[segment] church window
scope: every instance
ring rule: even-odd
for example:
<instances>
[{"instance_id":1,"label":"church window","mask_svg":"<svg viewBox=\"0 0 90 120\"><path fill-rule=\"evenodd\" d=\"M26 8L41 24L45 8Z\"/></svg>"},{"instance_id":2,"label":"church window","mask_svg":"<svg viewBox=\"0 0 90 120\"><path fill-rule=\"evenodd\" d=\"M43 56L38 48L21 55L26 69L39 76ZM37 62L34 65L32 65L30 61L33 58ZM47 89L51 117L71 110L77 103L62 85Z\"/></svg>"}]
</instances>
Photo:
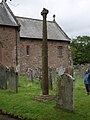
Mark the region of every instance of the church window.
<instances>
[{"instance_id":1,"label":"church window","mask_svg":"<svg viewBox=\"0 0 90 120\"><path fill-rule=\"evenodd\" d=\"M30 48L28 44L26 47L26 55L29 56L29 50Z\"/></svg>"},{"instance_id":2,"label":"church window","mask_svg":"<svg viewBox=\"0 0 90 120\"><path fill-rule=\"evenodd\" d=\"M63 55L63 47L62 46L58 46L57 49L57 55L58 57L62 57Z\"/></svg>"}]
</instances>

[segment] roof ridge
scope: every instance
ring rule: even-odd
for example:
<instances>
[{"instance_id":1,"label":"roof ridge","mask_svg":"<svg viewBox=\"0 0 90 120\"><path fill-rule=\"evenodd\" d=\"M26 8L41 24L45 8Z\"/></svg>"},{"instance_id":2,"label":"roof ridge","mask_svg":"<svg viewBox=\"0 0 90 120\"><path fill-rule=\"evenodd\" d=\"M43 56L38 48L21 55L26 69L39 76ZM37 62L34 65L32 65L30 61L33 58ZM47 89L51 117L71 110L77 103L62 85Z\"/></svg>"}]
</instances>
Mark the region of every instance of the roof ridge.
<instances>
[{"instance_id":1,"label":"roof ridge","mask_svg":"<svg viewBox=\"0 0 90 120\"><path fill-rule=\"evenodd\" d=\"M66 33L64 31L58 24L56 21L54 21L56 25L59 29L60 31L61 29L61 33L70 40L70 39Z\"/></svg>"},{"instance_id":2,"label":"roof ridge","mask_svg":"<svg viewBox=\"0 0 90 120\"><path fill-rule=\"evenodd\" d=\"M30 18L28 17L16 16L16 18L28 19L34 20L43 21L40 19Z\"/></svg>"},{"instance_id":3,"label":"roof ridge","mask_svg":"<svg viewBox=\"0 0 90 120\"><path fill-rule=\"evenodd\" d=\"M14 16L17 18L28 19L39 21L43 21L44 20L32 18L19 16ZM54 21L48 21L46 22L50 22L54 23Z\"/></svg>"},{"instance_id":4,"label":"roof ridge","mask_svg":"<svg viewBox=\"0 0 90 120\"><path fill-rule=\"evenodd\" d=\"M20 25L17 20L15 16L9 7L6 2L2 1L3 6L4 4L5 10L9 10L8 11L11 15L15 21L17 25L17 26L21 26Z\"/></svg>"}]
</instances>

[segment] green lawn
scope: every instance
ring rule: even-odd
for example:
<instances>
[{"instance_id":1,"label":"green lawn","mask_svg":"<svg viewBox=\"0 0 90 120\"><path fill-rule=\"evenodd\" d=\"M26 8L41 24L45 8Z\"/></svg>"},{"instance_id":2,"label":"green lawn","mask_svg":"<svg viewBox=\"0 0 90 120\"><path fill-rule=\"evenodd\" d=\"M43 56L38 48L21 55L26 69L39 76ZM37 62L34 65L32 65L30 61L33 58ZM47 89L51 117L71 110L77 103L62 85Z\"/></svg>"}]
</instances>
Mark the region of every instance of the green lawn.
<instances>
[{"instance_id":1,"label":"green lawn","mask_svg":"<svg viewBox=\"0 0 90 120\"><path fill-rule=\"evenodd\" d=\"M90 96L87 96L86 93L84 85L82 79L76 79L74 83L74 101L75 111L72 113L57 109L55 108L56 104L55 100L43 102L38 101L33 98L36 96L41 94L41 91L39 82L34 82L32 83L25 79L26 78L22 76L20 79L19 84L19 90L18 94L14 94L9 92L9 91L0 90L0 110L1 110L10 114L14 114L16 117L17 115L23 118L27 118L27 120L90 120ZM50 93L52 94L56 92L55 89Z\"/></svg>"}]
</instances>

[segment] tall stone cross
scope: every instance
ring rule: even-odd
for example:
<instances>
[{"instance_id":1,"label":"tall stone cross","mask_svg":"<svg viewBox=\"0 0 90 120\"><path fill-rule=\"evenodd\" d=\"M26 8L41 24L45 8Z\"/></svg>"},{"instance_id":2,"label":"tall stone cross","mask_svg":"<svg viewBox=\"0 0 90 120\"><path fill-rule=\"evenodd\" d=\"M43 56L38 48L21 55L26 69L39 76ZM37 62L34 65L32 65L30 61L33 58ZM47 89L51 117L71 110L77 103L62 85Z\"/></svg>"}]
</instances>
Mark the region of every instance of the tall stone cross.
<instances>
[{"instance_id":1,"label":"tall stone cross","mask_svg":"<svg viewBox=\"0 0 90 120\"><path fill-rule=\"evenodd\" d=\"M41 14L43 17L43 33L42 31L43 35L42 46L42 94L44 95L48 95L49 93L49 88L48 75L48 50L47 37L47 22L46 21L47 15L49 11L46 9L44 7L41 13Z\"/></svg>"}]
</instances>

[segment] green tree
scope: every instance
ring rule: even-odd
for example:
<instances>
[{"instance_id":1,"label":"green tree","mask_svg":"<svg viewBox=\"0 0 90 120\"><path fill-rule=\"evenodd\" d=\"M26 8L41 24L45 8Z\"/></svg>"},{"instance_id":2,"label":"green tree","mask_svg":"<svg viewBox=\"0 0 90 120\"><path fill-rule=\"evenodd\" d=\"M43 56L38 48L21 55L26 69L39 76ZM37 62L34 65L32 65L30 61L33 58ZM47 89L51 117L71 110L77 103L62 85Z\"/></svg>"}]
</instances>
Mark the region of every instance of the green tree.
<instances>
[{"instance_id":1,"label":"green tree","mask_svg":"<svg viewBox=\"0 0 90 120\"><path fill-rule=\"evenodd\" d=\"M90 63L90 37L88 36L79 36L77 37L75 38L77 39L72 39L71 44L71 52L73 60L73 63L76 64L81 64Z\"/></svg>"}]
</instances>

